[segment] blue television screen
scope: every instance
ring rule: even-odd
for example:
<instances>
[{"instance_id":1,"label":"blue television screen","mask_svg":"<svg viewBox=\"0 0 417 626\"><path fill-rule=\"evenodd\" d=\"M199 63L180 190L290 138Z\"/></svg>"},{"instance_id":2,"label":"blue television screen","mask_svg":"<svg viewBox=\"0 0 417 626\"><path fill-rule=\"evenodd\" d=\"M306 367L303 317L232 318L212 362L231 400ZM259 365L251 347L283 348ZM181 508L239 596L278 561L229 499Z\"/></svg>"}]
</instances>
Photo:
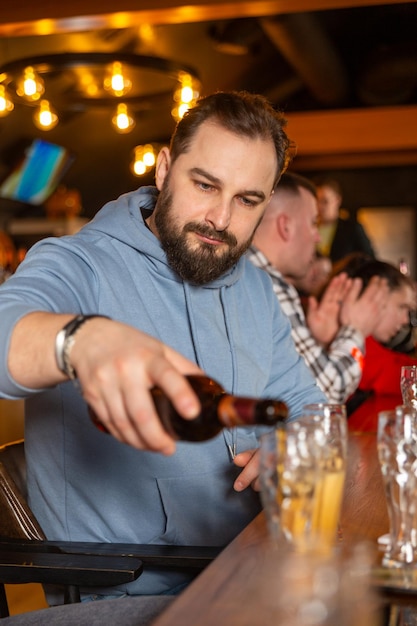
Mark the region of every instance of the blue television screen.
<instances>
[{"instance_id":1,"label":"blue television screen","mask_svg":"<svg viewBox=\"0 0 417 626\"><path fill-rule=\"evenodd\" d=\"M27 148L23 158L19 163L7 176L0 186L0 197L18 201L26 204L41 205L53 192L73 159L66 148L40 139L35 139Z\"/></svg>"}]
</instances>

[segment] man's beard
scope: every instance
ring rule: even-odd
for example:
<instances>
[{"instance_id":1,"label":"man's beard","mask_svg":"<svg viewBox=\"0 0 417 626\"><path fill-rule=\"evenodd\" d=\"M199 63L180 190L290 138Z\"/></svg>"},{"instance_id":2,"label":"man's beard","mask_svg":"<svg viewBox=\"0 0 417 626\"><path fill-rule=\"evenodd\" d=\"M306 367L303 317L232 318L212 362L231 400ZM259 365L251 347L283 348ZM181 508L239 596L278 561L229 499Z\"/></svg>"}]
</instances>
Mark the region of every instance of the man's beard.
<instances>
[{"instance_id":1,"label":"man's beard","mask_svg":"<svg viewBox=\"0 0 417 626\"><path fill-rule=\"evenodd\" d=\"M158 198L155 213L155 224L157 228L160 241L172 269L184 280L196 285L202 285L210 282L218 278L235 265L251 244L253 236L239 246L235 236L227 231L218 231L211 228L205 223L189 222L181 230L176 226L175 219L172 213L172 196L169 189L169 179L167 178L164 183ZM187 240L187 234L191 232L210 237L227 244L227 249L221 253L218 249L218 245L195 241L193 250Z\"/></svg>"}]
</instances>

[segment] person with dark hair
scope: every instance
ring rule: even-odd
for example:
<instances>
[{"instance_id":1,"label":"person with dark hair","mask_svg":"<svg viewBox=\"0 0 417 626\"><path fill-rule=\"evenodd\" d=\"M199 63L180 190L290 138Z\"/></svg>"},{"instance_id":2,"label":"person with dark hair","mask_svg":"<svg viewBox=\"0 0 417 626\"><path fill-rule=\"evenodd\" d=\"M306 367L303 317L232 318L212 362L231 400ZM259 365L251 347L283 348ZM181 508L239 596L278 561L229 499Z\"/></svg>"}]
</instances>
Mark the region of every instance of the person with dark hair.
<instances>
[{"instance_id":1,"label":"person with dark hair","mask_svg":"<svg viewBox=\"0 0 417 626\"><path fill-rule=\"evenodd\" d=\"M331 282L320 302L312 294L308 299L306 316L303 310L299 294L295 288L306 275L315 257L315 247L319 238L317 227L317 206L315 186L310 180L296 173L285 172L275 188L274 193L254 237L252 245L248 253L251 262L266 271L272 280L275 293L284 312L290 320L295 345L330 402L342 403L355 391L361 376L361 365L365 338L372 330L378 318L386 292L382 279L375 278L360 298L361 281L349 281L346 276L338 276Z\"/></svg>"},{"instance_id":2,"label":"person with dark hair","mask_svg":"<svg viewBox=\"0 0 417 626\"><path fill-rule=\"evenodd\" d=\"M384 394L400 394L400 373L402 365L417 365L417 359L406 354L394 351L387 347L390 341L409 321L410 312L416 308L416 292L415 285L410 277L404 274L395 266L387 262L370 258L362 254L351 254L334 266L334 275L341 273L346 274L352 278L360 278L364 288L376 277L383 278L386 282L389 292L384 301L383 311L371 334L366 339L362 376L358 386L359 395L373 392ZM353 397L351 404L355 401Z\"/></svg>"},{"instance_id":3,"label":"person with dark hair","mask_svg":"<svg viewBox=\"0 0 417 626\"><path fill-rule=\"evenodd\" d=\"M319 215L319 225L320 241L317 249L324 255L329 257L333 264L352 252L363 252L374 258L375 254L371 242L363 226L346 211L341 208L342 200L342 193L340 184L332 178L324 177L316 180Z\"/></svg>"},{"instance_id":4,"label":"person with dark hair","mask_svg":"<svg viewBox=\"0 0 417 626\"><path fill-rule=\"evenodd\" d=\"M261 428L228 429L209 441L198 444L174 441L158 419L149 389L159 386L186 420L198 416L200 405L184 375L205 372L232 394L279 399L287 403L291 420L299 416L305 403L326 400L293 345L290 326L278 304L268 277L244 256L289 157L290 143L284 129L285 120L263 97L243 92L217 93L202 98L178 124L169 148L164 146L158 155L155 175L156 187L142 187L106 204L82 230L71 236L43 240L31 249L15 274L0 289L1 328L0 396L11 398L26 397L25 445L31 506L48 538L65 540L192 545L225 545L240 532L261 509L258 488L258 440ZM174 594L191 579L187 573L152 569L127 586L106 591L111 596L143 594ZM110 435L99 431L89 417L88 404ZM96 597L95 590L82 590L83 595Z\"/></svg>"}]
</instances>

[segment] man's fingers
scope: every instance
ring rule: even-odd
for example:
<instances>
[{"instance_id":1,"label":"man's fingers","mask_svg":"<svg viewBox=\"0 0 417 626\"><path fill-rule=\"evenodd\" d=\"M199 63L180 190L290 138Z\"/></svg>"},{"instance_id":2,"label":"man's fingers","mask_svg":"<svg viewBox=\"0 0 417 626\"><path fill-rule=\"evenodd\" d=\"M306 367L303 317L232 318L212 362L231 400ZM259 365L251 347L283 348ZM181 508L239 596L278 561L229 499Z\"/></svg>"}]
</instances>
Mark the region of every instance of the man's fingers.
<instances>
[{"instance_id":1,"label":"man's fingers","mask_svg":"<svg viewBox=\"0 0 417 626\"><path fill-rule=\"evenodd\" d=\"M351 282L350 287L347 292L345 299L346 303L351 303L355 302L358 298L361 290L362 288L362 280L359 278L353 278Z\"/></svg>"},{"instance_id":2,"label":"man's fingers","mask_svg":"<svg viewBox=\"0 0 417 626\"><path fill-rule=\"evenodd\" d=\"M234 462L236 466L244 468L234 483L234 489L239 492L245 489L249 486L255 484L259 475L259 450L249 450L236 455Z\"/></svg>"}]
</instances>

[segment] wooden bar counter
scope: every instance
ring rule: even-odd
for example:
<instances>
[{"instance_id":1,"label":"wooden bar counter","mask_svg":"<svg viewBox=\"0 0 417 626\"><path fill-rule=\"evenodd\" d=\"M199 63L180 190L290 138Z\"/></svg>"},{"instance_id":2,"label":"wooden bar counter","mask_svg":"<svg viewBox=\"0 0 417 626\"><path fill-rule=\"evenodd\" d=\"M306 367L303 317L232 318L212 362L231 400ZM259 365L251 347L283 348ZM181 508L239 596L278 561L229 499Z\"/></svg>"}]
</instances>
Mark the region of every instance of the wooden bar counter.
<instances>
[{"instance_id":1,"label":"wooden bar counter","mask_svg":"<svg viewBox=\"0 0 417 626\"><path fill-rule=\"evenodd\" d=\"M155 622L153 626L270 626L278 626L279 622L272 622L270 609L259 595L259 576L267 555L271 550L264 516L261 512L233 542L227 546L215 560L173 603ZM377 538L388 531L388 518L382 479L377 456L376 437L377 412L390 409L401 403L401 398L387 396L368 399L349 419L349 442L348 465L341 519L341 542L348 547L366 539L377 553Z\"/></svg>"}]
</instances>

